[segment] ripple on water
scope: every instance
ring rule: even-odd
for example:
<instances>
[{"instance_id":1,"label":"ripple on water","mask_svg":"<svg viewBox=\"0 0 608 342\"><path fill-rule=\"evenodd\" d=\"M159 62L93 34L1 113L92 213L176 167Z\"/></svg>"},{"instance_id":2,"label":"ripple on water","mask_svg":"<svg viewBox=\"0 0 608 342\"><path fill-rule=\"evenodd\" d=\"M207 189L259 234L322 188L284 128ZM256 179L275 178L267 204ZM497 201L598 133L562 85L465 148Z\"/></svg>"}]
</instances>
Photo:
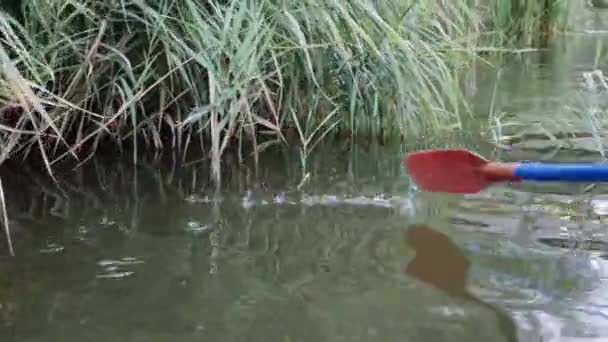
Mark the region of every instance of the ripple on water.
<instances>
[{"instance_id":1,"label":"ripple on water","mask_svg":"<svg viewBox=\"0 0 608 342\"><path fill-rule=\"evenodd\" d=\"M129 268L135 265L145 262L134 257L125 257L117 260L111 259L103 259L97 262L97 264L102 270L97 273L96 277L103 279L120 279L128 277L133 275L134 271L130 270Z\"/></svg>"},{"instance_id":2,"label":"ripple on water","mask_svg":"<svg viewBox=\"0 0 608 342\"><path fill-rule=\"evenodd\" d=\"M388 196L382 193L378 193L373 195L353 195L315 194L303 194L292 197L282 191L273 194L267 199L260 194L255 194L249 189L241 198L241 204L243 208L250 209L256 207L271 205L301 205L309 207L368 207L391 208L404 208L410 206L410 201L407 197L395 196Z\"/></svg>"},{"instance_id":3,"label":"ripple on water","mask_svg":"<svg viewBox=\"0 0 608 342\"><path fill-rule=\"evenodd\" d=\"M184 228L186 232L196 235L202 234L208 232L212 230L212 225L203 223L199 221L195 220L189 220Z\"/></svg>"},{"instance_id":4,"label":"ripple on water","mask_svg":"<svg viewBox=\"0 0 608 342\"><path fill-rule=\"evenodd\" d=\"M116 221L105 215L99 219L99 224L105 227L110 227L116 225Z\"/></svg>"},{"instance_id":5,"label":"ripple on water","mask_svg":"<svg viewBox=\"0 0 608 342\"><path fill-rule=\"evenodd\" d=\"M598 196L596 197L590 201L590 204L592 208L594 213L599 216L604 216L608 215L608 196Z\"/></svg>"},{"instance_id":6,"label":"ripple on water","mask_svg":"<svg viewBox=\"0 0 608 342\"><path fill-rule=\"evenodd\" d=\"M63 252L66 248L64 246L54 242L48 241L47 241L45 247L40 249L40 253L47 254L54 254Z\"/></svg>"},{"instance_id":7,"label":"ripple on water","mask_svg":"<svg viewBox=\"0 0 608 342\"><path fill-rule=\"evenodd\" d=\"M88 228L84 225L79 225L76 234L76 239L82 241L86 240L87 236L89 233L89 232Z\"/></svg>"},{"instance_id":8,"label":"ripple on water","mask_svg":"<svg viewBox=\"0 0 608 342\"><path fill-rule=\"evenodd\" d=\"M519 333L520 338L524 341L561 341L563 326L564 328L564 323L562 319L558 317L540 310L512 310L511 315L520 330Z\"/></svg>"},{"instance_id":9,"label":"ripple on water","mask_svg":"<svg viewBox=\"0 0 608 342\"><path fill-rule=\"evenodd\" d=\"M186 202L194 204L202 204L211 203L211 201L208 196L200 194L192 194L188 196L185 199Z\"/></svg>"},{"instance_id":10,"label":"ripple on water","mask_svg":"<svg viewBox=\"0 0 608 342\"><path fill-rule=\"evenodd\" d=\"M186 197L184 200L189 203L194 204L207 204L211 203L218 202L218 203L223 201L223 199L220 195L215 198L211 197L208 195L204 195L199 193L195 193Z\"/></svg>"},{"instance_id":11,"label":"ripple on water","mask_svg":"<svg viewBox=\"0 0 608 342\"><path fill-rule=\"evenodd\" d=\"M531 240L542 242L538 245L527 245L499 243L500 248L496 248L495 242L468 248L469 252L478 256L481 261L493 256L496 261L485 267L475 263L476 284L474 292L480 297L511 307L512 316L517 322L522 337L529 335L540 336L544 340L568 340L567 336L588 337L595 338L608 335L607 321L608 317L606 289L607 283L608 263L593 255L600 250L605 251L605 226L588 214L591 208L596 215L606 215L608 211L608 199L595 195L591 201L558 199L553 196L540 196L522 206L522 210L531 214L526 225L515 228ZM508 216L514 217L513 212L500 213L496 211L477 219L491 225ZM468 207L469 215L475 217L475 208ZM477 225L473 230L488 230L483 226ZM566 251L563 247L576 247L577 250Z\"/></svg>"}]
</instances>

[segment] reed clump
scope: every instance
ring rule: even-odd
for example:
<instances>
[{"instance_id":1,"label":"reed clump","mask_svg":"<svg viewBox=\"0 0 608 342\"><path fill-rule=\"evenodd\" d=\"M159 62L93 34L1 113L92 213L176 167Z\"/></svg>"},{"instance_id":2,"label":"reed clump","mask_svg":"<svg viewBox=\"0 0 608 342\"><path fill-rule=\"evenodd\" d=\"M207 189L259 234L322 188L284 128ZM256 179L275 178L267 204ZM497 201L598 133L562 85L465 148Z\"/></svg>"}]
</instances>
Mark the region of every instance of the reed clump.
<instances>
[{"instance_id":1,"label":"reed clump","mask_svg":"<svg viewBox=\"0 0 608 342\"><path fill-rule=\"evenodd\" d=\"M489 6L488 17L491 18L491 26L495 32L499 34L499 40L500 44L510 44L530 46L535 46L544 44L550 36L567 28L569 24L569 16L571 4L569 0L527 0L509 1L493 0Z\"/></svg>"},{"instance_id":2,"label":"reed clump","mask_svg":"<svg viewBox=\"0 0 608 342\"><path fill-rule=\"evenodd\" d=\"M284 132L294 132L303 146L302 156L307 156L318 141L329 135L401 136L424 131L458 127L467 109L457 75L475 56L471 48L489 12L496 27L512 27L504 1L483 7L480 0L431 1L247 0L110 0L12 0L11 12L0 12L0 161L10 158L40 155L50 175L56 162L69 158L84 162L105 146L134 149L134 163L140 149L187 151L194 142L199 142L212 160L212 172L219 180L221 156L228 146L248 144L256 154L269 144L285 142ZM523 11L536 9L529 0ZM526 33L534 29L524 26Z\"/></svg>"},{"instance_id":3,"label":"reed clump","mask_svg":"<svg viewBox=\"0 0 608 342\"><path fill-rule=\"evenodd\" d=\"M155 1L133 0L94 1L90 0L29 0L21 3L19 20L4 12L0 16L0 62L3 66L0 81L0 160L17 156L26 157L35 152L40 155L51 173L54 164L67 157L85 160L105 145L134 148L187 150L193 141L201 141L215 163L214 170L218 173L220 156L233 142L247 142L257 152L271 141L283 141L283 133L292 127L305 134L330 131L352 136L357 134L392 135L458 124L464 107L455 72L472 56L462 52L463 38L481 21L464 1L405 1L269 0Z\"/></svg>"}]
</instances>

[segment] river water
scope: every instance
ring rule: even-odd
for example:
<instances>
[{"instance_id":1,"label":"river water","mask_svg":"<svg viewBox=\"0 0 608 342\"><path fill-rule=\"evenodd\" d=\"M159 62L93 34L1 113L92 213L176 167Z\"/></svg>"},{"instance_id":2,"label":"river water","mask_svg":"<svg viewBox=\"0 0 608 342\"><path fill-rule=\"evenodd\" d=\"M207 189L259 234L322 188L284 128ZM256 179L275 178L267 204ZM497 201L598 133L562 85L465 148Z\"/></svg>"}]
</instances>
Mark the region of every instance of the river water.
<instances>
[{"instance_id":1,"label":"river water","mask_svg":"<svg viewBox=\"0 0 608 342\"><path fill-rule=\"evenodd\" d=\"M207 181L208 166L194 162L180 167L177 160L144 158L136 168L126 161L95 159L77 172L60 174L60 187L47 182L40 171L22 166L2 169L16 258L10 257L4 240L0 240L0 341L469 341L608 341L608 250L606 232L608 198L606 185L568 184L500 184L473 195L430 194L415 189L400 162L406 152L424 147L467 147L495 160L596 160L602 157L593 150L593 139L576 140L575 149L554 150L558 142L539 139L498 149L488 141L489 131L485 136L448 134L439 140L399 145L355 145L343 142L320 147L308 162L309 179L298 189L302 176L297 150L272 150L262 156L259 167L248 161L243 167L230 154L225 162L221 192ZM601 69L607 59L596 56L605 14L584 12L576 32L549 46L549 50L513 57L503 70L496 97L497 108L520 121L569 114L568 105L575 96L586 96L582 73ZM475 107L487 110L493 92L493 72L478 74ZM487 121L487 113L476 112Z\"/></svg>"}]
</instances>

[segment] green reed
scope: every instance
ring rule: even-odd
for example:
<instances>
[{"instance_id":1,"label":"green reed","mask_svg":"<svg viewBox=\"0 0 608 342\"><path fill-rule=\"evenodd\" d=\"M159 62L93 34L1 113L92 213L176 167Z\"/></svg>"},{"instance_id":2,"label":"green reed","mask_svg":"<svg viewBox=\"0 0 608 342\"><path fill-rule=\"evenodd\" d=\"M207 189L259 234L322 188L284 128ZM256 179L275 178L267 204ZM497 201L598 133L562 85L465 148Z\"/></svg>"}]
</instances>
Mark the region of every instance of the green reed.
<instances>
[{"instance_id":1,"label":"green reed","mask_svg":"<svg viewBox=\"0 0 608 342\"><path fill-rule=\"evenodd\" d=\"M566 29L568 25L570 2L569 0L548 0L544 1L526 0L492 0L489 9L489 16L492 22L491 26L499 33L501 41L508 43L523 44L527 46L541 44L546 38L559 31Z\"/></svg>"},{"instance_id":2,"label":"green reed","mask_svg":"<svg viewBox=\"0 0 608 342\"><path fill-rule=\"evenodd\" d=\"M532 34L549 18L556 18L560 2L458 0L454 1L290 0L182 0L111 0L33 0L11 3L11 15L0 12L0 63L4 66L0 78L0 162L8 158L39 155L52 176L54 165L68 157L85 162L103 147L131 148L136 164L139 150L188 150L194 142L200 142L212 161L211 172L219 181L221 157L227 148L235 144L251 146L255 156L270 143L286 143L285 132L297 130L303 157L309 154L313 139L334 135L395 137L461 127L462 118L468 111L457 76L462 74L474 57L476 39L484 30L496 28L509 35ZM308 136L303 132L319 132L318 137Z\"/></svg>"},{"instance_id":3,"label":"green reed","mask_svg":"<svg viewBox=\"0 0 608 342\"><path fill-rule=\"evenodd\" d=\"M212 170L219 178L220 156L235 141L249 143L256 153L271 141L284 142L283 133L305 121L309 131L332 129L335 134L404 135L427 128L436 129L459 125L464 104L454 72L473 56L462 49L466 37L481 21L466 1L322 1L230 0L216 1L132 0L99 1L83 0L53 1L33 0L22 3L20 21L5 13L0 16L0 59L5 67L0 78L0 109L3 113L0 129L1 159L38 153L51 174L53 165L67 157L87 159L104 146L113 146L159 150L167 148L187 150L194 141L201 141L214 162Z\"/></svg>"}]
</instances>

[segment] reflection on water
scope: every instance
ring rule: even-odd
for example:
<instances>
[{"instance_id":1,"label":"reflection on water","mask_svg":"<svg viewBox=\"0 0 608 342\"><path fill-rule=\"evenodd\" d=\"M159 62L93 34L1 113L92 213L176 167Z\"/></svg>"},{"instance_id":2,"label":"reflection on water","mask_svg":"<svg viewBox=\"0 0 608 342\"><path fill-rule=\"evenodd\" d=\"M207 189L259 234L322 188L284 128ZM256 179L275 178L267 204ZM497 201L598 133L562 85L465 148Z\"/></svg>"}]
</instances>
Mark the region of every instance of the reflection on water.
<instances>
[{"instance_id":1,"label":"reflection on water","mask_svg":"<svg viewBox=\"0 0 608 342\"><path fill-rule=\"evenodd\" d=\"M409 245L417 252L414 258L405 268L406 273L442 291L452 297L468 301L481 306L487 308L498 317L499 328L508 341L517 342L517 330L512 319L500 309L481 300L471 294L467 287L469 262L462 250L445 235L427 225L416 224L407 228L407 238Z\"/></svg>"},{"instance_id":2,"label":"reflection on water","mask_svg":"<svg viewBox=\"0 0 608 342\"><path fill-rule=\"evenodd\" d=\"M596 210L604 197L591 193L580 195L579 185L503 184L472 196L452 196L411 191L399 161L405 151L392 147L355 148L342 146L321 149L310 162L312 178L299 191L297 153L266 154L257 172L250 164L229 169L220 195L203 179L207 168L194 166L180 168L146 159L137 168L127 163L93 163L76 174L61 174L61 190L41 178L35 170L2 171L11 182L7 186L16 257L11 259L5 249L0 250L0 341L64 340L199 341L204 338L215 341L515 341L558 341L568 337L607 337L605 279L608 274L604 259L592 253L602 244L547 245L546 241L602 241L604 211ZM461 143L492 158L492 151L463 137Z\"/></svg>"}]
</instances>

